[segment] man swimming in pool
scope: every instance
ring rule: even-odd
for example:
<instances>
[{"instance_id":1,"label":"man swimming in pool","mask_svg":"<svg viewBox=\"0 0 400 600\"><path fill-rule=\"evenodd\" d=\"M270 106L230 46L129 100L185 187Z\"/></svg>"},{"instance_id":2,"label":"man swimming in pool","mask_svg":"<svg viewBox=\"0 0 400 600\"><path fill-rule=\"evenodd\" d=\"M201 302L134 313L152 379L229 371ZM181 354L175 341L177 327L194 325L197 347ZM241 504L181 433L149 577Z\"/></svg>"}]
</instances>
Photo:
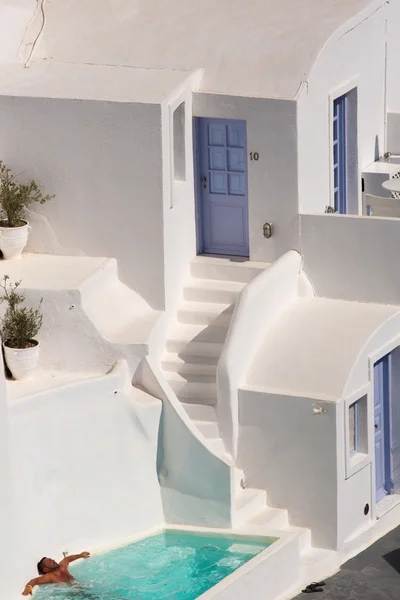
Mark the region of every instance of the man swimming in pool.
<instances>
[{"instance_id":1,"label":"man swimming in pool","mask_svg":"<svg viewBox=\"0 0 400 600\"><path fill-rule=\"evenodd\" d=\"M32 595L34 587L46 584L56 584L60 583L71 584L74 582L74 577L68 572L68 565L74 561L83 558L90 558L90 552L83 552L79 554L67 556L59 563L50 558L45 557L41 559L37 566L39 577L30 580L27 584L22 594L24 596Z\"/></svg>"}]
</instances>

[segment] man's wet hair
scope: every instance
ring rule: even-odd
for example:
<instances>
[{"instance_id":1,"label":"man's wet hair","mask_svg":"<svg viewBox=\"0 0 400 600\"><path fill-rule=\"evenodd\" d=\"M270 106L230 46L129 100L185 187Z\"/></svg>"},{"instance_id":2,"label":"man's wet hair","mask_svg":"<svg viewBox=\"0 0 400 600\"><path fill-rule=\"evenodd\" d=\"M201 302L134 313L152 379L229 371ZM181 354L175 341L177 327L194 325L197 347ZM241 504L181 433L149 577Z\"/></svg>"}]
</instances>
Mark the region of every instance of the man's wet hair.
<instances>
[{"instance_id":1,"label":"man's wet hair","mask_svg":"<svg viewBox=\"0 0 400 600\"><path fill-rule=\"evenodd\" d=\"M46 558L47 557L43 557L39 562L38 561L37 568L39 575L43 575L44 573L44 571L43 570L45 565L43 564Z\"/></svg>"}]
</instances>

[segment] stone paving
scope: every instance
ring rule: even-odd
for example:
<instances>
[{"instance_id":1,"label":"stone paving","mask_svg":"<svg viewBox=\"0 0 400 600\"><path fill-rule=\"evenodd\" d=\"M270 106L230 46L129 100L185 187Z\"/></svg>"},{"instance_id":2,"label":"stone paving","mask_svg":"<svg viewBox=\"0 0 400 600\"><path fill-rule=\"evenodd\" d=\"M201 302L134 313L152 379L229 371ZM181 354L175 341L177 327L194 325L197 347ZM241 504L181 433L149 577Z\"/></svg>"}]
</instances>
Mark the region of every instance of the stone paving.
<instances>
[{"instance_id":1,"label":"stone paving","mask_svg":"<svg viewBox=\"0 0 400 600\"><path fill-rule=\"evenodd\" d=\"M379 540L366 550L343 565L339 573L326 580L326 585L322 593L308 594L301 593L296 599L303 600L308 597L319 598L326 600L400 600L400 527L397 528Z\"/></svg>"}]
</instances>

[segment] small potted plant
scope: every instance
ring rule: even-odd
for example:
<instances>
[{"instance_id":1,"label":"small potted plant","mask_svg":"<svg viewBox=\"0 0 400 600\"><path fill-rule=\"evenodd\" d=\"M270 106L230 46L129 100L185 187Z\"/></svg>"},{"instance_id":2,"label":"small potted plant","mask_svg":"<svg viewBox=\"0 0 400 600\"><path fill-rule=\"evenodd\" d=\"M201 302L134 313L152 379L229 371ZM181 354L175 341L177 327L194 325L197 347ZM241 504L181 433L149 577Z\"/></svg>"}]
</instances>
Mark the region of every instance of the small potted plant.
<instances>
[{"instance_id":1,"label":"small potted plant","mask_svg":"<svg viewBox=\"0 0 400 600\"><path fill-rule=\"evenodd\" d=\"M0 297L0 303L5 302L7 306L1 321L0 329L2 338L5 358L8 367L15 379L21 379L26 377L37 365L39 356L39 343L35 338L40 330L42 325L43 318L41 308L43 299L40 300L39 305L35 308L28 308L23 305L25 301L25 297L18 289L22 281L12 284L8 275L4 275L0 283L3 293Z\"/></svg>"},{"instance_id":2,"label":"small potted plant","mask_svg":"<svg viewBox=\"0 0 400 600\"><path fill-rule=\"evenodd\" d=\"M0 161L0 249L5 259L9 259L20 258L23 250L27 243L30 227L26 219L26 211L33 202L37 202L43 204L55 196L43 195L38 185L33 180L28 184L22 184L18 183L13 173L4 163Z\"/></svg>"}]
</instances>

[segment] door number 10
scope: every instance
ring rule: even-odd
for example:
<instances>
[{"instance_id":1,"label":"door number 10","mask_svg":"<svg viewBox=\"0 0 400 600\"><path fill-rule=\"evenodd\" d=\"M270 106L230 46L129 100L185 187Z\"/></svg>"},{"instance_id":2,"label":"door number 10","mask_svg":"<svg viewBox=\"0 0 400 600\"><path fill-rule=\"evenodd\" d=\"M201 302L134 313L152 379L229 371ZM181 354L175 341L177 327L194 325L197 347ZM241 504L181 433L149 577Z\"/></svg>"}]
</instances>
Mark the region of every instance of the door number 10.
<instances>
[{"instance_id":1,"label":"door number 10","mask_svg":"<svg viewBox=\"0 0 400 600\"><path fill-rule=\"evenodd\" d=\"M257 152L251 152L250 155L250 160L253 161L258 161L259 159L259 153Z\"/></svg>"}]
</instances>

